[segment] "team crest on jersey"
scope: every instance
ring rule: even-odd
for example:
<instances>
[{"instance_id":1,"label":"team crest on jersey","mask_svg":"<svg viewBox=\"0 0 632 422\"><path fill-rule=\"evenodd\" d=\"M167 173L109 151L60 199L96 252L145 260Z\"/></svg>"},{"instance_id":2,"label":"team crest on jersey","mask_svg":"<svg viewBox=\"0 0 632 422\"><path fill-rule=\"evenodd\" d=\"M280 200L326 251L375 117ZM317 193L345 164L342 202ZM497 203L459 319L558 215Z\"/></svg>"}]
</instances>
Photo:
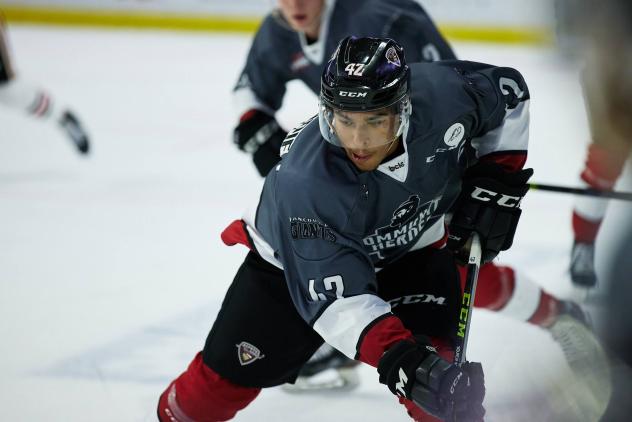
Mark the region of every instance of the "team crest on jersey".
<instances>
[{"instance_id":1,"label":"team crest on jersey","mask_svg":"<svg viewBox=\"0 0 632 422\"><path fill-rule=\"evenodd\" d=\"M386 52L385 56L388 62L399 67L401 66L401 62L396 50L394 47L390 47Z\"/></svg>"},{"instance_id":2,"label":"team crest on jersey","mask_svg":"<svg viewBox=\"0 0 632 422\"><path fill-rule=\"evenodd\" d=\"M407 201L402 204L394 211L393 216L391 220L390 227L400 227L412 219L415 215L419 205L419 197L416 195L411 195Z\"/></svg>"},{"instance_id":3,"label":"team crest on jersey","mask_svg":"<svg viewBox=\"0 0 632 422\"><path fill-rule=\"evenodd\" d=\"M416 195L411 195L408 200L398 206L394 212L389 225L377 228L374 233L364 238L363 243L366 249L370 255L375 255L379 259L384 259L389 250L397 250L410 244L416 242L424 231L426 225L438 208L442 196L439 196L432 200L420 205L420 198Z\"/></svg>"},{"instance_id":4,"label":"team crest on jersey","mask_svg":"<svg viewBox=\"0 0 632 422\"><path fill-rule=\"evenodd\" d=\"M266 356L261 354L260 350L255 346L247 342L243 341L236 346L238 350L238 358L241 366L249 365L257 360L262 359Z\"/></svg>"}]
</instances>

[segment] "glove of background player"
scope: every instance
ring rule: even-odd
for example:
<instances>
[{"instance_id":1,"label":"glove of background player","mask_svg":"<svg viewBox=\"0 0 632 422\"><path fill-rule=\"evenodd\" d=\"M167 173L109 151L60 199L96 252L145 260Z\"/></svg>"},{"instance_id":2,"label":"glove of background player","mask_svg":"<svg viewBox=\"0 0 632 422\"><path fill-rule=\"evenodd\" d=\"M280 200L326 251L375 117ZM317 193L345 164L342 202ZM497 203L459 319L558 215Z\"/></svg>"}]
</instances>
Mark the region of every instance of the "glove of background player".
<instances>
[{"instance_id":1,"label":"glove of background player","mask_svg":"<svg viewBox=\"0 0 632 422\"><path fill-rule=\"evenodd\" d=\"M437 354L427 338L422 336L417 336L414 341L404 340L397 343L389 349L381 358L378 365L379 382L387 385L391 392L399 396L411 400L429 414L446 421L473 422L481 422L485 413L482 403L485 395L484 378L481 364L467 362L460 366L454 365L443 359Z\"/></svg>"},{"instance_id":2,"label":"glove of background player","mask_svg":"<svg viewBox=\"0 0 632 422\"><path fill-rule=\"evenodd\" d=\"M482 253L482 262L488 262L494 259L500 251L510 249L521 212L519 205L529 188L527 182L533 173L533 169L526 169L511 173L506 171L500 165L484 163L479 163L466 170L464 175L461 192L454 208L454 212L449 227L449 236L447 245L455 254L457 261L466 262L469 252L463 248L473 232L477 232L481 239Z\"/></svg>"},{"instance_id":3,"label":"glove of background player","mask_svg":"<svg viewBox=\"0 0 632 422\"><path fill-rule=\"evenodd\" d=\"M280 158L279 154L281 145L287 134L287 132L281 129L274 117L266 113L259 110L251 110L242 116L239 124L234 131L234 142L241 150L252 154L254 163L261 176L266 176L271 169L279 162Z\"/></svg>"}]
</instances>

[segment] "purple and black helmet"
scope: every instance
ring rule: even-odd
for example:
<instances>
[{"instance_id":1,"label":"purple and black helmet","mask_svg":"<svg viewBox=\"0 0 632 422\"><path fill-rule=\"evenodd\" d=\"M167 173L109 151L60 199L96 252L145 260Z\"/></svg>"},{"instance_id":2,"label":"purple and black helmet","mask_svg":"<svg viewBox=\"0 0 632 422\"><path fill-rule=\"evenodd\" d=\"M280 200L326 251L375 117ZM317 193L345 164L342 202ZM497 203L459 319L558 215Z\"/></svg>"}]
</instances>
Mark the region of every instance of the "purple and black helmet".
<instances>
[{"instance_id":1,"label":"purple and black helmet","mask_svg":"<svg viewBox=\"0 0 632 422\"><path fill-rule=\"evenodd\" d=\"M351 36L343 39L324 69L321 80L321 91L320 98L323 105L336 109L351 111L368 111L383 108L397 103L407 96L409 92L409 69L405 59L403 48L392 39L370 38L358 38Z\"/></svg>"},{"instance_id":2,"label":"purple and black helmet","mask_svg":"<svg viewBox=\"0 0 632 422\"><path fill-rule=\"evenodd\" d=\"M400 115L396 138L406 133L412 109L409 96L410 92L410 71L405 59L403 48L392 39L382 38L359 38L350 36L343 39L327 64L322 74L319 110L319 121L321 133L328 142L338 146L343 146L332 125L334 111L359 112L369 112L390 107L393 114Z\"/></svg>"}]
</instances>

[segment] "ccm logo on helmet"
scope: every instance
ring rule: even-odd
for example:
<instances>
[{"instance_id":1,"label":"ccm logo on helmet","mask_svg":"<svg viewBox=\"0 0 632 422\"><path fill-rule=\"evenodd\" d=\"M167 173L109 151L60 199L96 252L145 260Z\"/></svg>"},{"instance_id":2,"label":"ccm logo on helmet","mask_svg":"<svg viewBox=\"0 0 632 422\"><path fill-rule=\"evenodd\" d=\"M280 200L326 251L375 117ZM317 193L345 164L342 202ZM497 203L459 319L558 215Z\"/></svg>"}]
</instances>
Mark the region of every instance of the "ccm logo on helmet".
<instances>
[{"instance_id":1,"label":"ccm logo on helmet","mask_svg":"<svg viewBox=\"0 0 632 422\"><path fill-rule=\"evenodd\" d=\"M366 97L368 93L364 92L344 91L339 91L338 95L341 97L346 97L355 98Z\"/></svg>"}]
</instances>

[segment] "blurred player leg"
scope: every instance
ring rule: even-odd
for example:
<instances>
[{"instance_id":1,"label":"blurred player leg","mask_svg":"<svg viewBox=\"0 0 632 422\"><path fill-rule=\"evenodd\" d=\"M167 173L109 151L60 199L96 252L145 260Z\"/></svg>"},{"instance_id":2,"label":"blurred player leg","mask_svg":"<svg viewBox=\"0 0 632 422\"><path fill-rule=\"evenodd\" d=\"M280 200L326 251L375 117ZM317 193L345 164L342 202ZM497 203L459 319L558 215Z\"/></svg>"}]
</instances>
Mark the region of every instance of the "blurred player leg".
<instances>
[{"instance_id":1,"label":"blurred player leg","mask_svg":"<svg viewBox=\"0 0 632 422\"><path fill-rule=\"evenodd\" d=\"M475 300L475 307L491 310L516 320L528 322L548 330L562 351L569 366L578 377L590 383L589 387L599 398L602 403L610 395L610 377L607 357L600 343L591 330L588 316L579 305L571 301L557 299L523 275L506 266L500 266L490 263L482 266L479 275L479 280ZM464 282L464 269L460 268L462 284Z\"/></svg>"},{"instance_id":2,"label":"blurred player leg","mask_svg":"<svg viewBox=\"0 0 632 422\"><path fill-rule=\"evenodd\" d=\"M572 282L579 287L595 287L597 280L594 265L594 259L595 243L600 225L606 213L607 201L603 199L578 196L575 201L573 212L572 223L574 235L574 241L571 256L570 270ZM595 138L595 142L589 146L585 166L581 174L581 180L584 187L605 190L612 190L623 169L628 154L620 148L612 148Z\"/></svg>"},{"instance_id":3,"label":"blurred player leg","mask_svg":"<svg viewBox=\"0 0 632 422\"><path fill-rule=\"evenodd\" d=\"M14 75L11 62L7 44L6 39L5 29L2 17L0 13L0 87L7 83L14 78Z\"/></svg>"},{"instance_id":4,"label":"blurred player leg","mask_svg":"<svg viewBox=\"0 0 632 422\"><path fill-rule=\"evenodd\" d=\"M86 132L77 117L70 110L58 109L54 104L49 94L42 90L34 87L16 77L11 64L5 26L0 14L0 104L28 114L36 118L51 119L56 122L64 133L73 143L78 152L85 155L89 150L89 140Z\"/></svg>"},{"instance_id":5,"label":"blurred player leg","mask_svg":"<svg viewBox=\"0 0 632 422\"><path fill-rule=\"evenodd\" d=\"M622 171L630 151L629 140L630 132L629 114L625 117L625 98L609 101L608 97L617 98L625 88L624 74L629 72L629 68L622 72L611 62L605 62L595 57L590 57L583 71L581 79L593 143L588 148L584 169L581 174L581 182L586 187L604 190L612 190ZM572 222L574 234L574 241L571 256L570 272L573 285L580 287L595 287L597 280L594 265L595 241L600 226L606 212L607 201L595 198L577 197L574 208ZM626 127L617 129L609 123L610 119L628 120ZM605 78L612 71L611 77L609 82L605 82ZM592 24L592 19L587 17L587 23ZM578 7L575 13L580 13Z\"/></svg>"},{"instance_id":6,"label":"blurred player leg","mask_svg":"<svg viewBox=\"0 0 632 422\"><path fill-rule=\"evenodd\" d=\"M538 285L522 273L517 271L510 267L499 265L492 262L481 266L477 291L474 306L497 312L502 315L520 321L524 321L545 328L551 327L561 315L568 315L584 325L588 325L588 318L579 305L571 301L559 299L545 291ZM462 286L465 280L465 267L459 267Z\"/></svg>"},{"instance_id":7,"label":"blurred player leg","mask_svg":"<svg viewBox=\"0 0 632 422\"><path fill-rule=\"evenodd\" d=\"M587 100L592 131L596 138L610 149L620 152L606 165L616 169L622 159L629 158L632 145L632 75L630 71L632 64L632 3L626 0L605 0L590 3L581 10L587 13L589 41L584 47L587 58L587 70L584 74L583 82ZM632 238L632 218L629 211L615 224L621 237L606 249L604 286L607 293L606 297L607 311L603 327L603 334L607 346L614 356L611 369L613 378L613 395L603 421L628 421L632 412L632 325L630 272L632 268L632 254L629 249Z\"/></svg>"}]
</instances>

